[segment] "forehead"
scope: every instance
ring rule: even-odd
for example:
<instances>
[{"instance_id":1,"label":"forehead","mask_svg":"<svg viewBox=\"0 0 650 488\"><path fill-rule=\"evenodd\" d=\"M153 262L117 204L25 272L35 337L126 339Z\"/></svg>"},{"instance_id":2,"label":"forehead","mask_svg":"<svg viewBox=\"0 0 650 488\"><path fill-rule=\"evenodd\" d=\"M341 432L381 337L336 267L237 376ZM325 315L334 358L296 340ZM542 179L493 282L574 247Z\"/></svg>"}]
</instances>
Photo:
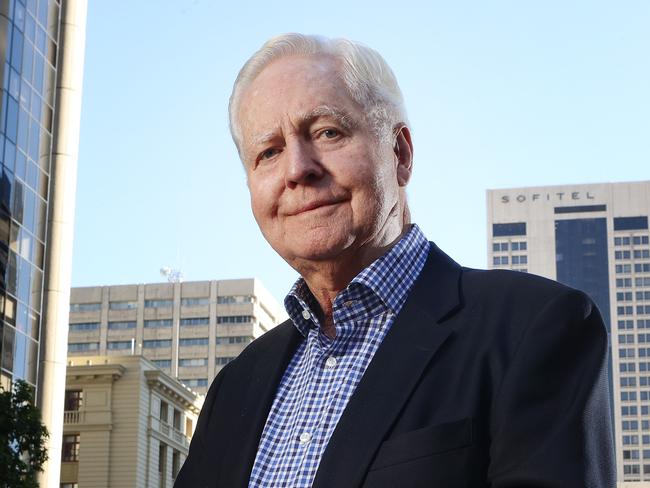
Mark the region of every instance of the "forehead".
<instances>
[{"instance_id":1,"label":"forehead","mask_svg":"<svg viewBox=\"0 0 650 488\"><path fill-rule=\"evenodd\" d=\"M344 113L351 117L361 110L358 104L351 99L346 86L339 73L338 63L332 56L291 56L278 59L266 66L244 91L239 108L239 114L244 142L250 138L263 132L273 131L287 121L296 121L308 114L317 113L327 116L327 111L319 111L318 107L329 107L333 109L331 113Z\"/></svg>"}]
</instances>

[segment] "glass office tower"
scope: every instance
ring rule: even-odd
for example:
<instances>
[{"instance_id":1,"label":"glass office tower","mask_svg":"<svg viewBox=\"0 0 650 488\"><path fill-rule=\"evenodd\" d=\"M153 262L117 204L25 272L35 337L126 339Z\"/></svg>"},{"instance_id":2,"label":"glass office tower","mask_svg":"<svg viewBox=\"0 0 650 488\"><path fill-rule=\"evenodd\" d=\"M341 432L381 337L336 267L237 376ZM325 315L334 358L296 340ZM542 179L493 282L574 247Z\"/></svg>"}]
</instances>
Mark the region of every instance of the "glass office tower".
<instances>
[{"instance_id":1,"label":"glass office tower","mask_svg":"<svg viewBox=\"0 0 650 488\"><path fill-rule=\"evenodd\" d=\"M36 401L50 435L46 443L49 459L39 480L40 487L59 487L59 476L63 410L72 237L85 36L86 0L0 0L0 360L0 382L6 389L17 379L25 380L36 388Z\"/></svg>"},{"instance_id":2,"label":"glass office tower","mask_svg":"<svg viewBox=\"0 0 650 488\"><path fill-rule=\"evenodd\" d=\"M614 425L618 480L619 486L650 486L650 330L650 288L650 233L648 222L650 211L650 181L642 182L488 190L488 255L490 268L505 268L538 274L559 281L589 294L600 310L610 336L610 380L612 419Z\"/></svg>"},{"instance_id":3,"label":"glass office tower","mask_svg":"<svg viewBox=\"0 0 650 488\"><path fill-rule=\"evenodd\" d=\"M60 4L55 0L1 0L0 5L0 59L2 104L0 114L0 152L2 163L0 190L0 311L2 315L0 348L2 385L7 387L13 379L22 379L37 386L38 360L43 298L47 216L50 188L53 118L55 106L55 83L58 55Z\"/></svg>"}]
</instances>

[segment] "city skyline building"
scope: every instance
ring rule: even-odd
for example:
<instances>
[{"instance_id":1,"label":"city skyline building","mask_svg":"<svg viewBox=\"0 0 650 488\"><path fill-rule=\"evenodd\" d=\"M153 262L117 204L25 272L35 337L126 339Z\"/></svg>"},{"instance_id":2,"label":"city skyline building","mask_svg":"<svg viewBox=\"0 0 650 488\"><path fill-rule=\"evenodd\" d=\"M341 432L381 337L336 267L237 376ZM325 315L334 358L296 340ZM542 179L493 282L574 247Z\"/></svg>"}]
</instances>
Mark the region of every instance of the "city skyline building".
<instances>
[{"instance_id":1,"label":"city skyline building","mask_svg":"<svg viewBox=\"0 0 650 488\"><path fill-rule=\"evenodd\" d=\"M62 433L63 391L65 372L67 334L66 317L58 311L67 311L71 266L72 240L85 34L86 0L0 0L0 89L1 97L0 122L0 384L8 389L16 379L25 380L35 388L36 402L49 433L46 443L49 458L39 479L40 486L50 488L58 487Z\"/></svg>"},{"instance_id":2,"label":"city skyline building","mask_svg":"<svg viewBox=\"0 0 650 488\"><path fill-rule=\"evenodd\" d=\"M537 274L587 292L600 309L610 337L610 378L612 417L614 428L618 487L650 487L650 233L648 223L650 212L650 181L568 185L487 190L488 230L488 267L494 269L510 269Z\"/></svg>"},{"instance_id":3,"label":"city skyline building","mask_svg":"<svg viewBox=\"0 0 650 488\"><path fill-rule=\"evenodd\" d=\"M205 394L211 381L224 365L236 357L251 341L277 325L287 315L283 309L257 279L237 279L231 280L141 284L75 288L71 289L68 356L73 361L75 356L93 354L101 355L140 354L149 359L158 367L197 392Z\"/></svg>"},{"instance_id":4,"label":"city skyline building","mask_svg":"<svg viewBox=\"0 0 650 488\"><path fill-rule=\"evenodd\" d=\"M64 428L60 488L117 488L121 487L172 488L173 482L188 453L190 440L194 430L202 402L197 394L155 367L153 363L141 356L82 356L69 360L65 393Z\"/></svg>"}]
</instances>

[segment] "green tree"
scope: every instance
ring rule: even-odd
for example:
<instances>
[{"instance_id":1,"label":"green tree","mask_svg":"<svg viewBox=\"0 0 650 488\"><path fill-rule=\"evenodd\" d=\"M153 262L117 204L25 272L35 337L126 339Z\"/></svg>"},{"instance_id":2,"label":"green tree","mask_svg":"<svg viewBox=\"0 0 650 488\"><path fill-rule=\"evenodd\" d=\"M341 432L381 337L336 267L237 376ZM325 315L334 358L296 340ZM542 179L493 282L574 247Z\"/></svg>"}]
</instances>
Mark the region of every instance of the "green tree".
<instances>
[{"instance_id":1,"label":"green tree","mask_svg":"<svg viewBox=\"0 0 650 488\"><path fill-rule=\"evenodd\" d=\"M16 380L11 390L5 390L0 386L0 488L38 488L37 475L42 469L42 465L47 459L47 453L45 447L45 440L49 435L46 428L41 422L40 410L34 404L34 390L29 384L21 380Z\"/></svg>"}]
</instances>

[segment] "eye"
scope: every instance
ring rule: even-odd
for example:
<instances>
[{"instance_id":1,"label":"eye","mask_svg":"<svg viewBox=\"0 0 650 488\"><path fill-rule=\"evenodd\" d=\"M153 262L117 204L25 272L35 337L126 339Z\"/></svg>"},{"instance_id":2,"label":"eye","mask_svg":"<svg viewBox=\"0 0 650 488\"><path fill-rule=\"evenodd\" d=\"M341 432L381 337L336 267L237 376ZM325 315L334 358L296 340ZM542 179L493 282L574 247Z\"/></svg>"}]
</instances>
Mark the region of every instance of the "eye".
<instances>
[{"instance_id":1,"label":"eye","mask_svg":"<svg viewBox=\"0 0 650 488\"><path fill-rule=\"evenodd\" d=\"M320 132L320 136L322 136L327 139L333 139L339 137L341 134L339 130L331 128L327 128Z\"/></svg>"},{"instance_id":2,"label":"eye","mask_svg":"<svg viewBox=\"0 0 650 488\"><path fill-rule=\"evenodd\" d=\"M260 154L258 158L260 160L265 160L269 159L273 157L280 152L279 149L275 148L270 148L265 150L261 153Z\"/></svg>"}]
</instances>

